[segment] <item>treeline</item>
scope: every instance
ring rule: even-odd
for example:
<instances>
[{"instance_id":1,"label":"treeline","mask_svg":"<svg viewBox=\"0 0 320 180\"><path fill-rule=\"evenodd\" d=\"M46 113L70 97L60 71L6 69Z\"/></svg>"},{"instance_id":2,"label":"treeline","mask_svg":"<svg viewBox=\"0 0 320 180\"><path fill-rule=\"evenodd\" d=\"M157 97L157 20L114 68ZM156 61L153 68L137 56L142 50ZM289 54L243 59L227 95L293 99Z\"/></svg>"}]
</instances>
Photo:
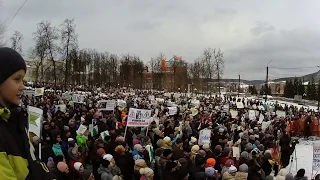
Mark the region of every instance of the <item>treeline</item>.
<instances>
[{"instance_id":1,"label":"treeline","mask_svg":"<svg viewBox=\"0 0 320 180\"><path fill-rule=\"evenodd\" d=\"M292 80L287 80L286 83L284 90L284 97L290 98L294 98L295 95L301 95L304 99L313 100L320 100L320 80L316 85L316 83L313 76L311 80L311 81L307 83L305 83L303 79L299 78L295 78Z\"/></svg>"},{"instance_id":2,"label":"treeline","mask_svg":"<svg viewBox=\"0 0 320 180\"><path fill-rule=\"evenodd\" d=\"M219 92L221 86L220 81L224 71L224 65L223 52L219 49L207 48L196 60L187 62L176 58L178 56L174 55L167 57L161 53L156 57L153 57L149 60L142 60L138 55L128 54L119 55L107 52L99 52L93 49L79 49L78 40L78 36L74 19L66 19L61 23L59 27L54 26L48 21L43 21L38 24L36 32L33 33L34 46L28 51L27 58L32 80L37 86L48 86L62 88L68 88L78 86L82 86L90 88L99 87L117 87L146 88L162 90L165 89L176 91L184 91L188 89L188 84L192 84L192 90L195 89L202 92L215 90ZM11 47L22 53L21 43L23 39L23 35L17 31L11 38ZM162 59L170 60L172 67L169 72L162 69Z\"/></svg>"}]
</instances>

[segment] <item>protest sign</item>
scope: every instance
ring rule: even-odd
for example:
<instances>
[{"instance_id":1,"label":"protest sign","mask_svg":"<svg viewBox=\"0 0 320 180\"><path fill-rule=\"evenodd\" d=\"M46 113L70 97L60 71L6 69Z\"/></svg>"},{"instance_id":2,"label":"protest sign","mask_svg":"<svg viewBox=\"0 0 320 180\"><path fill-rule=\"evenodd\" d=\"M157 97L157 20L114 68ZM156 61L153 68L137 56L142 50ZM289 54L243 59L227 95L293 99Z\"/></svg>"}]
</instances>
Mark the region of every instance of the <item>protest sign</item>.
<instances>
[{"instance_id":1,"label":"protest sign","mask_svg":"<svg viewBox=\"0 0 320 180\"><path fill-rule=\"evenodd\" d=\"M312 169L315 171L319 171L320 169L320 144L313 144L313 162Z\"/></svg>"},{"instance_id":2,"label":"protest sign","mask_svg":"<svg viewBox=\"0 0 320 180\"><path fill-rule=\"evenodd\" d=\"M277 112L276 110L276 115L279 117L286 117L286 113L287 112L283 111L278 110Z\"/></svg>"},{"instance_id":3,"label":"protest sign","mask_svg":"<svg viewBox=\"0 0 320 180\"><path fill-rule=\"evenodd\" d=\"M240 151L239 147L232 147L233 157L240 157Z\"/></svg>"},{"instance_id":4,"label":"protest sign","mask_svg":"<svg viewBox=\"0 0 320 180\"><path fill-rule=\"evenodd\" d=\"M237 102L236 105L238 109L243 109L244 107L243 103L241 102Z\"/></svg>"},{"instance_id":5,"label":"protest sign","mask_svg":"<svg viewBox=\"0 0 320 180\"><path fill-rule=\"evenodd\" d=\"M250 110L248 111L249 113L249 119L251 120L255 120L256 119L256 115L254 110Z\"/></svg>"},{"instance_id":6,"label":"protest sign","mask_svg":"<svg viewBox=\"0 0 320 180\"><path fill-rule=\"evenodd\" d=\"M236 110L230 110L231 117L234 118L238 115L238 111Z\"/></svg>"},{"instance_id":7,"label":"protest sign","mask_svg":"<svg viewBox=\"0 0 320 180\"><path fill-rule=\"evenodd\" d=\"M58 110L59 107L61 109L59 110L65 113L66 113L66 105L65 104L61 104L59 105L55 105L56 110L55 108L56 113Z\"/></svg>"},{"instance_id":8,"label":"protest sign","mask_svg":"<svg viewBox=\"0 0 320 180\"><path fill-rule=\"evenodd\" d=\"M34 92L35 96L42 96L44 93L44 88L35 88L35 94Z\"/></svg>"},{"instance_id":9,"label":"protest sign","mask_svg":"<svg viewBox=\"0 0 320 180\"><path fill-rule=\"evenodd\" d=\"M41 137L41 123L43 114L43 110L40 109L35 107L29 106L28 107L28 114L29 128L29 132L31 132L38 136L40 139Z\"/></svg>"},{"instance_id":10,"label":"protest sign","mask_svg":"<svg viewBox=\"0 0 320 180\"><path fill-rule=\"evenodd\" d=\"M177 107L168 107L169 113L169 115L173 115L177 114Z\"/></svg>"},{"instance_id":11,"label":"protest sign","mask_svg":"<svg viewBox=\"0 0 320 180\"><path fill-rule=\"evenodd\" d=\"M211 134L211 130L209 129L204 129L200 131L199 135L199 139L198 144L200 145L209 144L210 142Z\"/></svg>"},{"instance_id":12,"label":"protest sign","mask_svg":"<svg viewBox=\"0 0 320 180\"><path fill-rule=\"evenodd\" d=\"M151 114L151 110L142 109L130 108L129 111L128 115L127 126L133 126L144 127L149 125L150 121Z\"/></svg>"}]
</instances>

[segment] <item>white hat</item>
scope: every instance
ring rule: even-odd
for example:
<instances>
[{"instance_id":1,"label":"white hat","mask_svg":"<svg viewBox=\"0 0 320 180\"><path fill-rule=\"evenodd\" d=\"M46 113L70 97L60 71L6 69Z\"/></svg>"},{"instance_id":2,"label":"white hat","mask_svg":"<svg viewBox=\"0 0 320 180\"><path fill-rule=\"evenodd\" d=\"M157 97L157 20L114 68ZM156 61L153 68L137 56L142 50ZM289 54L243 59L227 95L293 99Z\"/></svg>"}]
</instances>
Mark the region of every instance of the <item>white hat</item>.
<instances>
[{"instance_id":1,"label":"white hat","mask_svg":"<svg viewBox=\"0 0 320 180\"><path fill-rule=\"evenodd\" d=\"M68 138L68 142L73 141L75 140L72 138Z\"/></svg>"},{"instance_id":2,"label":"white hat","mask_svg":"<svg viewBox=\"0 0 320 180\"><path fill-rule=\"evenodd\" d=\"M80 162L76 162L74 165L75 170L79 171L79 170L82 165L82 163Z\"/></svg>"},{"instance_id":3,"label":"white hat","mask_svg":"<svg viewBox=\"0 0 320 180\"><path fill-rule=\"evenodd\" d=\"M114 158L113 157L111 154L107 154L103 156L103 159L106 160L110 161Z\"/></svg>"}]
</instances>

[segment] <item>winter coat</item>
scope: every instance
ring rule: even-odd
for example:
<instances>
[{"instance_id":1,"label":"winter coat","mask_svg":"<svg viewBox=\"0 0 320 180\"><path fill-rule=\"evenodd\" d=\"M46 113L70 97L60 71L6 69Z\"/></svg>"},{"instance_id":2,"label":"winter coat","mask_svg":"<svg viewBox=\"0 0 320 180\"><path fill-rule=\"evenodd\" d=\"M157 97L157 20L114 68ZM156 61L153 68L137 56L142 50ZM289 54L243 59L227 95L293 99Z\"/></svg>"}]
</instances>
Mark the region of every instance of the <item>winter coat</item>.
<instances>
[{"instance_id":1,"label":"winter coat","mask_svg":"<svg viewBox=\"0 0 320 180\"><path fill-rule=\"evenodd\" d=\"M295 175L294 180L308 180L308 178L306 176L302 177L298 177L296 176Z\"/></svg>"},{"instance_id":2,"label":"winter coat","mask_svg":"<svg viewBox=\"0 0 320 180\"><path fill-rule=\"evenodd\" d=\"M7 120L3 119L0 114L0 173L0 179L27 179L25 180L34 179L52 179L50 176L49 171L45 164L38 162L36 157L33 151L34 149L28 137L27 131L28 127L28 117L27 112L23 109L19 107L14 107L16 108L10 109L11 115ZM4 110L0 105L0 112Z\"/></svg>"},{"instance_id":3,"label":"winter coat","mask_svg":"<svg viewBox=\"0 0 320 180\"><path fill-rule=\"evenodd\" d=\"M101 176L101 180L112 180L113 178L113 176L109 168L100 167L98 170L98 172Z\"/></svg>"},{"instance_id":4,"label":"winter coat","mask_svg":"<svg viewBox=\"0 0 320 180\"><path fill-rule=\"evenodd\" d=\"M222 180L235 180L235 173L231 174L229 172L225 172L222 177Z\"/></svg>"},{"instance_id":5,"label":"winter coat","mask_svg":"<svg viewBox=\"0 0 320 180\"><path fill-rule=\"evenodd\" d=\"M62 150L60 144L53 144L52 149L54 153L55 157L56 156L62 155L64 157L63 151Z\"/></svg>"},{"instance_id":6,"label":"winter coat","mask_svg":"<svg viewBox=\"0 0 320 180\"><path fill-rule=\"evenodd\" d=\"M235 176L235 180L247 180L248 176L248 173L242 172L237 172Z\"/></svg>"},{"instance_id":7,"label":"winter coat","mask_svg":"<svg viewBox=\"0 0 320 180\"><path fill-rule=\"evenodd\" d=\"M132 178L133 169L133 165L134 163L132 158L130 154L120 155L116 153L114 156L114 161L115 159L116 164L120 169L123 176L124 180L131 180Z\"/></svg>"}]
</instances>

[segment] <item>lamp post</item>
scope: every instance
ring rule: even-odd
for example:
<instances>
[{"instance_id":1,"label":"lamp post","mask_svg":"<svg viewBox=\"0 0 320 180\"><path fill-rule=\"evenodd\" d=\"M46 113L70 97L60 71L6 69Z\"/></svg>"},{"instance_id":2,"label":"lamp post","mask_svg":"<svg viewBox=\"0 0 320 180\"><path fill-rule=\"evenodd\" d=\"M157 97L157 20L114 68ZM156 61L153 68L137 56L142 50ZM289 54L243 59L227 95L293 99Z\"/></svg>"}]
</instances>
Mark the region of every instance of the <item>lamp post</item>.
<instances>
[{"instance_id":1,"label":"lamp post","mask_svg":"<svg viewBox=\"0 0 320 180\"><path fill-rule=\"evenodd\" d=\"M241 73L243 70L243 69L239 72L238 79L238 98L240 93L241 77Z\"/></svg>"},{"instance_id":2,"label":"lamp post","mask_svg":"<svg viewBox=\"0 0 320 180\"><path fill-rule=\"evenodd\" d=\"M267 94L269 84L268 86L268 79L269 69L268 65L273 61L271 59L267 65L266 70L266 80L265 91L264 95L265 93L265 102L267 102L267 98L268 92Z\"/></svg>"}]
</instances>

